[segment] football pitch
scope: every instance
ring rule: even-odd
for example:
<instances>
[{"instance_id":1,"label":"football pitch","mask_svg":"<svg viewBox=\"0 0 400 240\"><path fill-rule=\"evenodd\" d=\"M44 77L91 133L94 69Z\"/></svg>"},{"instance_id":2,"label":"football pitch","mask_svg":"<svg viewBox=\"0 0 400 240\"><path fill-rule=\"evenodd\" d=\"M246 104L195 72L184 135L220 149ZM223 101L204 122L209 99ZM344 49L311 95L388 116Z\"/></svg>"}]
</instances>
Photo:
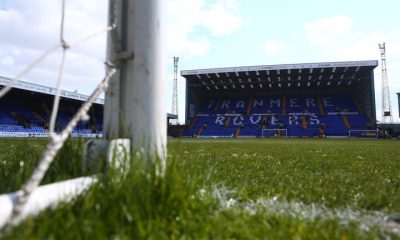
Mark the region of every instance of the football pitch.
<instances>
[{"instance_id":1,"label":"football pitch","mask_svg":"<svg viewBox=\"0 0 400 240\"><path fill-rule=\"evenodd\" d=\"M155 167L150 164L145 165L137 158L133 157L131 169L123 180L116 180L112 173L106 174L85 194L79 197L71 204L62 204L55 210L48 210L0 236L5 239L133 239L336 239L371 239L400 238L400 141L331 139L169 139L168 144L168 157L165 178L158 177L155 173ZM0 139L0 193L16 191L29 176L47 141L35 139ZM44 183L52 182L87 175L82 170L82 147L84 140L72 139L60 152L45 178Z\"/></svg>"}]
</instances>

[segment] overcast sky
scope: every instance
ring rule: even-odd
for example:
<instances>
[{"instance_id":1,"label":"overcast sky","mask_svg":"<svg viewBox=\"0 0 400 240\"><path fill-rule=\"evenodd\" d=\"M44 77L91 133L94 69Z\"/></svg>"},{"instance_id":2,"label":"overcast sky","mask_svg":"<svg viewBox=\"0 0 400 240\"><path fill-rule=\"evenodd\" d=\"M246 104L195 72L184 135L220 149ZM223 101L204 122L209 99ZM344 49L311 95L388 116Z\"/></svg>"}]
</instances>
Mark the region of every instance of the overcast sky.
<instances>
[{"instance_id":1,"label":"overcast sky","mask_svg":"<svg viewBox=\"0 0 400 240\"><path fill-rule=\"evenodd\" d=\"M399 122L396 92L400 92L400 23L399 19L400 1L396 0L330 0L284 0L280 1L260 0L168 0L168 60L168 76L169 86L166 111L170 111L173 73L172 56L180 56L179 70L206 68L295 63L358 60L380 60L378 44L386 41L388 73L394 119ZM0 76L12 77L43 52L58 42L61 0L0 0ZM88 95L104 75L105 43L105 33L103 35L71 49L67 56L66 73L63 89L75 90ZM66 41L73 41L105 27L107 22L107 0L66 0ZM24 80L54 87L60 58L60 51L52 56L24 78ZM375 80L377 115L379 121L381 113L381 71L380 66L375 69ZM182 122L184 111L184 81L180 77L179 86L179 111Z\"/></svg>"}]
</instances>

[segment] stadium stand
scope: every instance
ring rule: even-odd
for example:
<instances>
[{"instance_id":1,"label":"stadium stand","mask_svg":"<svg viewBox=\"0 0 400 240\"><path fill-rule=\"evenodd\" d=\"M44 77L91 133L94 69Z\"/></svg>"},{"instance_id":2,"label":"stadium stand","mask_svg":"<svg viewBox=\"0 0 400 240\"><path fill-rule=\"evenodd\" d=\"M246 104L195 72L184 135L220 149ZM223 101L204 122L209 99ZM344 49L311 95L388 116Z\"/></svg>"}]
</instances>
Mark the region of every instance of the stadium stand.
<instances>
[{"instance_id":1,"label":"stadium stand","mask_svg":"<svg viewBox=\"0 0 400 240\"><path fill-rule=\"evenodd\" d=\"M9 93L0 99L0 137L46 137L49 133L49 126L51 107L53 103L53 98L56 90L54 88L23 81L19 81ZM78 123L71 133L73 137L100 137L103 133L103 109L104 99L98 97L89 112L90 117L89 121ZM56 131L61 131L71 119L81 105L89 96L73 92L61 90L61 99L55 127ZM0 89L9 83L11 79L0 76ZM167 114L166 122L168 122L172 119L177 119L177 115L171 114Z\"/></svg>"},{"instance_id":2,"label":"stadium stand","mask_svg":"<svg viewBox=\"0 0 400 240\"><path fill-rule=\"evenodd\" d=\"M53 88L21 81L7 95L0 99L0 136L9 137L44 137L48 136L49 130L49 125L50 113L55 89ZM90 112L90 120L86 122L79 122L72 132L72 136L87 137L101 136L102 132L103 108L103 99L97 99ZM62 96L56 122L56 131L61 131L72 118L75 113L87 96L72 92L62 91ZM10 79L0 77L0 88L8 83Z\"/></svg>"},{"instance_id":3,"label":"stadium stand","mask_svg":"<svg viewBox=\"0 0 400 240\"><path fill-rule=\"evenodd\" d=\"M186 115L187 127L183 134L188 137L251 137L274 136L309 137L327 136L332 137L347 137L350 130L361 130L376 129L376 123L373 80L373 70L377 65L377 61L362 61L358 62L344 62L280 65L192 70L181 71L181 75L186 78L187 90Z\"/></svg>"},{"instance_id":4,"label":"stadium stand","mask_svg":"<svg viewBox=\"0 0 400 240\"><path fill-rule=\"evenodd\" d=\"M361 130L376 129L373 70L377 65L377 61L357 61L351 62L316 63L273 65L193 70L182 71L181 75L186 79L186 129L182 129L182 135L189 137L253 137L272 136L313 137L323 136L334 137L344 137L349 135L351 130ZM52 104L55 88L48 87L20 81L12 91L0 100L0 136L16 136L22 133L29 136L48 136L50 107ZM87 96L75 92L63 91L56 126L56 131L63 129ZM80 122L71 134L77 136L96 136L102 134L103 99L97 99L90 113L90 121ZM0 88L11 80L0 76ZM168 115L167 119L178 117ZM367 135L361 131L358 135Z\"/></svg>"},{"instance_id":5,"label":"stadium stand","mask_svg":"<svg viewBox=\"0 0 400 240\"><path fill-rule=\"evenodd\" d=\"M217 136L221 137L234 136L237 129L240 129L240 133L235 135L246 136L261 136L262 129L287 129L290 136L308 137L319 136L319 128L324 124L328 135L347 136L349 129L358 129L362 130L367 128L367 116L358 112L355 105L352 101L352 97L348 95L325 95L321 97L323 112L320 111L317 103L318 95L292 95L254 96L235 98L229 97L220 101L216 101L213 99L207 100L201 105L202 112L196 116L195 123L189 126L185 133L186 136L191 136L198 135L199 130L202 129L200 135L205 136ZM250 111L245 111L248 109L246 103L250 104ZM284 106L284 99L288 99ZM248 112L252 113L249 115L245 114Z\"/></svg>"}]
</instances>

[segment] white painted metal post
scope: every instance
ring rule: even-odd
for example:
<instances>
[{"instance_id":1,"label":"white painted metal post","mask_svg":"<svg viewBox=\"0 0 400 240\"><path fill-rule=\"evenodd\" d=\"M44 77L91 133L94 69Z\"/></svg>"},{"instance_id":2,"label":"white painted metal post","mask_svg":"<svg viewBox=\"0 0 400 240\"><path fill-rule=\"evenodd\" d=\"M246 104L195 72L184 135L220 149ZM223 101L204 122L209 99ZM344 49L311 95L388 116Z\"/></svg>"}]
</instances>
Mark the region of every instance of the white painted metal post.
<instances>
[{"instance_id":1,"label":"white painted metal post","mask_svg":"<svg viewBox=\"0 0 400 240\"><path fill-rule=\"evenodd\" d=\"M142 153L145 158L149 157L154 161L156 157L160 157L162 169L165 165L166 151L166 122L165 93L166 89L165 38L165 0L110 0L110 23L115 23L117 27L117 32L110 32L108 39L108 49L107 53L109 59L117 59L116 64L120 69L117 77L112 80L109 90L106 94L104 118L104 128L105 138L109 140L116 138L131 138L133 151ZM133 59L121 59L121 56L128 56L133 52Z\"/></svg>"},{"instance_id":2,"label":"white painted metal post","mask_svg":"<svg viewBox=\"0 0 400 240\"><path fill-rule=\"evenodd\" d=\"M96 177L81 177L73 179L41 186L34 191L28 200L21 213L21 214L15 223L19 223L27 217L37 215L41 211L49 207L55 207L60 202L68 202L75 198L80 194L88 189L91 185L97 181ZM11 216L14 205L15 207L17 195L21 194L21 191L12 193L0 195L0 229L3 228Z\"/></svg>"}]
</instances>

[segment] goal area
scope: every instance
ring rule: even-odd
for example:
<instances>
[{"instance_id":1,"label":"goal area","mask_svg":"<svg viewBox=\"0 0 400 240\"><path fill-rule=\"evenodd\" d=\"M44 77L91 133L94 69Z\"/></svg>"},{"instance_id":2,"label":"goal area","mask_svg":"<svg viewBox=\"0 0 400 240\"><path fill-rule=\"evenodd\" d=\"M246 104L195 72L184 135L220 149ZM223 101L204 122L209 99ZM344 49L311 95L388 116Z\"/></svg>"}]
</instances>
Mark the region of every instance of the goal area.
<instances>
[{"instance_id":1,"label":"goal area","mask_svg":"<svg viewBox=\"0 0 400 240\"><path fill-rule=\"evenodd\" d=\"M373 139L377 139L379 134L377 129L373 129L375 130L349 130L348 133L348 138L364 138Z\"/></svg>"},{"instance_id":2,"label":"goal area","mask_svg":"<svg viewBox=\"0 0 400 240\"><path fill-rule=\"evenodd\" d=\"M268 137L288 137L287 133L287 129L262 129L261 132L261 137L267 138Z\"/></svg>"}]
</instances>

